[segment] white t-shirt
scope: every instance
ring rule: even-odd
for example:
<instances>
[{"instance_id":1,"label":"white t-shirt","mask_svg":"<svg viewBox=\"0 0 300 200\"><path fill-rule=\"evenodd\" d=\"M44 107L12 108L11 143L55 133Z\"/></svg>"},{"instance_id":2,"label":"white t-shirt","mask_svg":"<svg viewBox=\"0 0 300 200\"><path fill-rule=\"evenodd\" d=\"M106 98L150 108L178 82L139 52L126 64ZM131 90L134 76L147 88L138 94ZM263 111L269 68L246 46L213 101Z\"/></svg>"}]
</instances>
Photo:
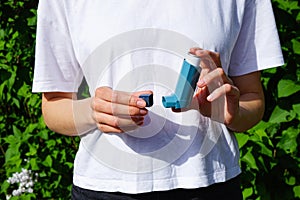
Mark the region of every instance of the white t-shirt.
<instances>
[{"instance_id":1,"label":"white t-shirt","mask_svg":"<svg viewBox=\"0 0 300 200\"><path fill-rule=\"evenodd\" d=\"M195 46L220 53L223 70L231 76L237 76L284 64L270 0L229 0L225 1L215 0L210 1L194 0L146 0L142 1L132 0L121 1L117 0L39 0L36 48L36 58L33 88L33 92L77 92L83 76L87 82L92 96L98 86L109 86L116 90L127 91L154 90L154 103L145 119L145 125L134 131L121 134L104 134L97 130L93 130L81 137L80 145L74 164L74 184L80 187L97 191L136 193L184 188L194 188L203 187L235 177L240 173L238 145L234 136L224 125L202 116L197 109L191 109L185 112L175 113L162 107L161 97L174 92L182 61L190 47ZM213 107L213 113L218 114L219 110Z\"/></svg>"}]
</instances>

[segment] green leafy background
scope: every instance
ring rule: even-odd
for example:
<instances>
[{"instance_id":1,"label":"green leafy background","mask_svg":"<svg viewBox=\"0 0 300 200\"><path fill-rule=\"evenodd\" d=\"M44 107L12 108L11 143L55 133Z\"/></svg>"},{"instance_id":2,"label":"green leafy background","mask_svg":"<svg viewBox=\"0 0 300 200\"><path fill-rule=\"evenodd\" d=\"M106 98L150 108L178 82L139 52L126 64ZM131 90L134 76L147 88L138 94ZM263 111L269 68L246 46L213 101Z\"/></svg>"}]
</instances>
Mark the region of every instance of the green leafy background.
<instances>
[{"instance_id":1,"label":"green leafy background","mask_svg":"<svg viewBox=\"0 0 300 200\"><path fill-rule=\"evenodd\" d=\"M6 180L16 172L20 172L22 168L29 169L38 174L38 180L34 186L34 192L30 194L26 193L19 197L10 199L70 199L70 192L72 180L73 160L78 147L79 137L64 137L49 130L45 125L41 116L41 94L31 94L31 87L33 74L37 1L31 0L16 1L12 0L7 0L0 3L0 166L0 199L5 199L7 194L11 194L12 190L17 188L17 185L10 185ZM245 133L237 134L240 148L241 159L240 163L243 171L242 178L243 199L281 200L300 199L300 87L300 11L300 0L273 0L272 2L285 60L284 66L263 71L262 76L262 82L265 91L266 105L266 110L263 120L256 126Z\"/></svg>"}]
</instances>

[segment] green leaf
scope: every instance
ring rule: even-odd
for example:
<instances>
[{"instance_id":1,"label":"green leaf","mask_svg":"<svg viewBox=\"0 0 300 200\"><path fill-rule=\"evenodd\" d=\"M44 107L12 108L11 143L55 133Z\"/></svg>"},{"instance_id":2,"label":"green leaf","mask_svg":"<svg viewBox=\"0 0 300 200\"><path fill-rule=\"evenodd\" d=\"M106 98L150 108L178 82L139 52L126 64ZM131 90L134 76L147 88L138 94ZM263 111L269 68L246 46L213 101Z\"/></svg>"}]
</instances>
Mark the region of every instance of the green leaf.
<instances>
[{"instance_id":1,"label":"green leaf","mask_svg":"<svg viewBox=\"0 0 300 200\"><path fill-rule=\"evenodd\" d=\"M294 53L299 54L300 54L300 42L298 40L294 39L292 41Z\"/></svg>"},{"instance_id":2,"label":"green leaf","mask_svg":"<svg viewBox=\"0 0 300 200\"><path fill-rule=\"evenodd\" d=\"M16 164L18 162L22 161L20 157L21 157L21 155L19 151L19 149L16 145L15 147L10 148L9 147L5 153L5 162L8 163L8 162Z\"/></svg>"},{"instance_id":3,"label":"green leaf","mask_svg":"<svg viewBox=\"0 0 300 200\"><path fill-rule=\"evenodd\" d=\"M13 130L14 136L18 138L19 139L23 138L22 137L22 133L14 124L13 126Z\"/></svg>"},{"instance_id":4,"label":"green leaf","mask_svg":"<svg viewBox=\"0 0 300 200\"><path fill-rule=\"evenodd\" d=\"M278 144L277 143L277 147L282 149L287 153L292 153L297 151L297 146L298 146L297 142L297 138L299 134L299 130L292 127L291 127L284 131L283 130L282 136Z\"/></svg>"},{"instance_id":5,"label":"green leaf","mask_svg":"<svg viewBox=\"0 0 300 200\"><path fill-rule=\"evenodd\" d=\"M21 140L13 135L10 135L5 138L4 139L5 142L13 146L14 145L18 144L20 141Z\"/></svg>"},{"instance_id":6,"label":"green leaf","mask_svg":"<svg viewBox=\"0 0 300 200\"><path fill-rule=\"evenodd\" d=\"M286 178L286 183L291 186L295 185L296 181L296 178L293 176L289 177Z\"/></svg>"},{"instance_id":7,"label":"green leaf","mask_svg":"<svg viewBox=\"0 0 300 200\"><path fill-rule=\"evenodd\" d=\"M36 24L37 19L36 16L32 16L34 17L27 18L27 25L30 26L35 26Z\"/></svg>"},{"instance_id":8,"label":"green leaf","mask_svg":"<svg viewBox=\"0 0 300 200\"><path fill-rule=\"evenodd\" d=\"M51 157L49 154L44 161L43 160L42 164L47 167L52 167L52 162L53 162Z\"/></svg>"},{"instance_id":9,"label":"green leaf","mask_svg":"<svg viewBox=\"0 0 300 200\"><path fill-rule=\"evenodd\" d=\"M56 179L54 183L53 181L53 187L56 188L58 187L61 181L62 177L60 174L57 178L57 181Z\"/></svg>"},{"instance_id":10,"label":"green leaf","mask_svg":"<svg viewBox=\"0 0 300 200\"><path fill-rule=\"evenodd\" d=\"M267 161L268 160L266 160L261 156L259 156L257 160L258 163L260 163L260 172L268 172L268 170L265 164Z\"/></svg>"},{"instance_id":11,"label":"green leaf","mask_svg":"<svg viewBox=\"0 0 300 200\"><path fill-rule=\"evenodd\" d=\"M272 113L270 118L269 121L269 122L273 123L277 123L286 122L288 121L288 116L291 114L287 111L282 109L278 106L276 106Z\"/></svg>"},{"instance_id":12,"label":"green leaf","mask_svg":"<svg viewBox=\"0 0 300 200\"><path fill-rule=\"evenodd\" d=\"M294 104L293 107L293 111L295 111L298 115L298 119L300 119L300 104Z\"/></svg>"},{"instance_id":13,"label":"green leaf","mask_svg":"<svg viewBox=\"0 0 300 200\"><path fill-rule=\"evenodd\" d=\"M56 141L52 139L47 141L46 140L47 147L50 148L54 147L56 145Z\"/></svg>"},{"instance_id":14,"label":"green leaf","mask_svg":"<svg viewBox=\"0 0 300 200\"><path fill-rule=\"evenodd\" d=\"M37 128L38 124L36 123L32 124L29 124L26 128L24 132L24 134L29 134L33 133L33 131Z\"/></svg>"},{"instance_id":15,"label":"green leaf","mask_svg":"<svg viewBox=\"0 0 300 200\"><path fill-rule=\"evenodd\" d=\"M245 134L241 133L239 134L235 134L236 137L239 145L239 148L241 148L248 142L249 138L249 136Z\"/></svg>"},{"instance_id":16,"label":"green leaf","mask_svg":"<svg viewBox=\"0 0 300 200\"><path fill-rule=\"evenodd\" d=\"M48 130L41 130L38 134L38 136L45 140L48 140L49 136L48 135Z\"/></svg>"},{"instance_id":17,"label":"green leaf","mask_svg":"<svg viewBox=\"0 0 300 200\"><path fill-rule=\"evenodd\" d=\"M260 153L269 157L272 157L273 155L273 151L267 147L264 143L260 142L256 143L261 147Z\"/></svg>"},{"instance_id":18,"label":"green leaf","mask_svg":"<svg viewBox=\"0 0 300 200\"><path fill-rule=\"evenodd\" d=\"M294 195L296 198L300 198L300 185L298 186L293 187Z\"/></svg>"},{"instance_id":19,"label":"green leaf","mask_svg":"<svg viewBox=\"0 0 300 200\"><path fill-rule=\"evenodd\" d=\"M20 143L16 142L18 143L10 143L10 146L9 144L7 151L6 149L5 156L7 157L11 157L15 155L19 155L20 153L19 151ZM10 155L12 156L9 156Z\"/></svg>"},{"instance_id":20,"label":"green leaf","mask_svg":"<svg viewBox=\"0 0 300 200\"><path fill-rule=\"evenodd\" d=\"M35 158L31 158L29 162L30 162L31 169L35 171L35 170L39 170L39 167L37 163L37 159Z\"/></svg>"},{"instance_id":21,"label":"green leaf","mask_svg":"<svg viewBox=\"0 0 300 200\"><path fill-rule=\"evenodd\" d=\"M3 192L7 191L8 187L9 189L10 184L6 181L4 181L1 186L1 193L5 193Z\"/></svg>"},{"instance_id":22,"label":"green leaf","mask_svg":"<svg viewBox=\"0 0 300 200\"><path fill-rule=\"evenodd\" d=\"M252 148L250 148L246 154L241 158L241 161L245 162L246 164L247 162L248 167L252 168L253 169L259 170L256 163L255 159L252 153L250 152L252 152Z\"/></svg>"},{"instance_id":23,"label":"green leaf","mask_svg":"<svg viewBox=\"0 0 300 200\"><path fill-rule=\"evenodd\" d=\"M12 98L13 102L16 106L16 107L20 109L20 103L18 99L16 98Z\"/></svg>"},{"instance_id":24,"label":"green leaf","mask_svg":"<svg viewBox=\"0 0 300 200\"><path fill-rule=\"evenodd\" d=\"M278 86L278 96L279 98L283 97L287 97L299 91L300 91L300 85L295 83L294 81L287 79L283 79L279 81Z\"/></svg>"},{"instance_id":25,"label":"green leaf","mask_svg":"<svg viewBox=\"0 0 300 200\"><path fill-rule=\"evenodd\" d=\"M64 162L65 165L69 167L68 168L72 169L74 165L73 162Z\"/></svg>"},{"instance_id":26,"label":"green leaf","mask_svg":"<svg viewBox=\"0 0 300 200\"><path fill-rule=\"evenodd\" d=\"M4 91L3 93L5 86L6 88L7 82L8 81L4 81L1 85L0 83L0 100L2 100L4 95Z\"/></svg>"},{"instance_id":27,"label":"green leaf","mask_svg":"<svg viewBox=\"0 0 300 200\"><path fill-rule=\"evenodd\" d=\"M25 155L29 157L35 155L37 152L37 148L34 146L36 145L28 144L29 148L29 153L28 151Z\"/></svg>"},{"instance_id":28,"label":"green leaf","mask_svg":"<svg viewBox=\"0 0 300 200\"><path fill-rule=\"evenodd\" d=\"M27 85L24 83L22 87L18 90L17 94L20 96L25 98L26 97L31 93L29 93L30 91L29 85Z\"/></svg>"}]
</instances>

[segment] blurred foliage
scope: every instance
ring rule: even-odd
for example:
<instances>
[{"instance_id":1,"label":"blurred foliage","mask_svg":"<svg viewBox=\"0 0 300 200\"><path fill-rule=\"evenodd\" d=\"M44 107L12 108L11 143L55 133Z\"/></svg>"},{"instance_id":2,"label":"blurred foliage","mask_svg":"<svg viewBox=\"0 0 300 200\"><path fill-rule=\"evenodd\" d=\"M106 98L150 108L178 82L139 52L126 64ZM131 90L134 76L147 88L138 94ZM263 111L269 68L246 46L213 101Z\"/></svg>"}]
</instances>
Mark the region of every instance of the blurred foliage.
<instances>
[{"instance_id":1,"label":"blurred foliage","mask_svg":"<svg viewBox=\"0 0 300 200\"><path fill-rule=\"evenodd\" d=\"M41 94L31 94L31 87L33 75L36 19L36 10L38 1L30 0L17 1L13 0L7 0L0 3L0 134L0 181L1 185L0 194L0 199L5 199L6 194L11 194L17 186L9 184L6 180L14 174L24 168L29 169L38 174L38 181L34 183L33 193L26 193L17 199L69 199L72 180L73 162L76 151L78 147L79 138L62 136L51 131L46 127L41 116ZM263 121L245 134L237 134L241 152L242 182L243 194L245 199L279 200L300 199L300 122L300 34L299 30L300 16L300 0L273 0L273 6L279 32L285 60L285 66L262 71L262 82L265 90L266 110Z\"/></svg>"},{"instance_id":2,"label":"blurred foliage","mask_svg":"<svg viewBox=\"0 0 300 200\"><path fill-rule=\"evenodd\" d=\"M74 156L78 146L78 138L65 137L54 133L46 128L41 115L41 98L40 94L32 94L31 89L33 74L36 24L36 10L38 2L33 0L16 1L12 0L8 0L0 3L0 110L0 180L1 182L0 199L5 199L5 194L11 194L13 189L17 189L17 185L9 185L6 180L16 172L20 172L22 168L27 168L38 174L38 180L35 184L33 193L29 194L23 195L21 199L58 199L69 199L69 192L71 188Z\"/></svg>"},{"instance_id":3,"label":"blurred foliage","mask_svg":"<svg viewBox=\"0 0 300 200\"><path fill-rule=\"evenodd\" d=\"M300 21L300 1L294 0L273 0L273 6L285 61L285 66L263 71L262 76L262 82L265 90L266 108L265 114L263 120L255 127L244 134L237 134L241 153L241 164L243 172L242 177L242 183L244 199L279 200L285 200L300 199L300 120Z\"/></svg>"}]
</instances>

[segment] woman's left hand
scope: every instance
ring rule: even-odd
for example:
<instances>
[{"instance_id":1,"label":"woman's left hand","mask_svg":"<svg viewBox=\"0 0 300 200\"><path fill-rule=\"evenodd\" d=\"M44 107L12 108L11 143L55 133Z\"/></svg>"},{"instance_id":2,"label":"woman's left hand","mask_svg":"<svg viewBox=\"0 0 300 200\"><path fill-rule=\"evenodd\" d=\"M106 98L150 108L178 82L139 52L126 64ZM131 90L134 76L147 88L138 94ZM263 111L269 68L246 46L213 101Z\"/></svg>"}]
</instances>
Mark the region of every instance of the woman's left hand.
<instances>
[{"instance_id":1,"label":"woman's left hand","mask_svg":"<svg viewBox=\"0 0 300 200\"><path fill-rule=\"evenodd\" d=\"M220 54L215 52L199 49L201 48L193 48L189 51L202 59L200 64L202 69L199 80L197 84L198 88L195 97L198 101L199 109L202 115L209 117L216 121L223 123L227 125L231 124L235 117L239 112L239 104L240 92L238 88L234 85L233 81L229 78L221 67Z\"/></svg>"}]
</instances>

